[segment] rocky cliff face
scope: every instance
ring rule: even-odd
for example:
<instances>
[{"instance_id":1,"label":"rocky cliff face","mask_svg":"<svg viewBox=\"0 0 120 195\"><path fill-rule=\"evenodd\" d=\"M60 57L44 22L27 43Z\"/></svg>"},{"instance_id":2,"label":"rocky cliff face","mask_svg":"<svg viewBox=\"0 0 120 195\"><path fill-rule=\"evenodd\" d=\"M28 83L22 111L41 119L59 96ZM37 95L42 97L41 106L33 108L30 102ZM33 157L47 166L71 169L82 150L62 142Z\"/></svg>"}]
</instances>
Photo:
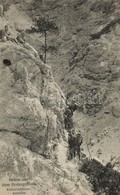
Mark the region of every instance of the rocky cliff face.
<instances>
[{"instance_id":1,"label":"rocky cliff face","mask_svg":"<svg viewBox=\"0 0 120 195\"><path fill-rule=\"evenodd\" d=\"M62 137L64 133L64 128L63 114L65 107L65 99L63 93L54 81L51 71L50 67L44 65L40 60L35 58L33 52L16 45L16 46L9 42L1 45L1 69L0 73L1 77L1 100L0 125L0 130L7 132L15 133L29 140L31 143L32 150L37 150L35 151L41 154L44 153L44 149L50 140L54 140L58 134Z\"/></svg>"},{"instance_id":2,"label":"rocky cliff face","mask_svg":"<svg viewBox=\"0 0 120 195\"><path fill-rule=\"evenodd\" d=\"M119 122L119 85L120 81L119 74L119 63L120 65L119 52L120 18L120 4L118 0L113 1L111 0L91 0L93 1L88 0L84 1L80 0L69 1L48 1L40 6L41 8L41 15L46 15L58 25L59 31L59 35L48 35L48 46L54 45L57 49L53 52L48 51L48 62L52 64L52 69L56 80L60 85L65 94L69 97L69 100L73 99L78 105L78 112L74 113L74 118L76 129L82 131L85 141L86 154L90 155L88 151L86 143L94 142L92 147L90 144L90 149L91 155L95 156L104 161L109 161L111 156L119 156L119 150L120 146L118 141L120 136L119 133ZM102 150L99 155L99 149ZM116 143L113 141L116 140Z\"/></svg>"},{"instance_id":3,"label":"rocky cliff face","mask_svg":"<svg viewBox=\"0 0 120 195\"><path fill-rule=\"evenodd\" d=\"M83 174L81 172L81 179L78 173L78 168L77 164L72 167L72 163L66 165L67 155L67 142L66 144L67 135L64 129L64 120L63 116L65 109L65 97L60 88L54 80L50 66L44 64L40 59L35 57L35 53L31 50L25 48L21 45L9 41L5 43L1 42L0 51L0 103L1 107L0 112L0 151L1 155L0 162L1 193L8 195L8 191L14 191L14 189L22 187L25 193L38 195L49 194L56 194L56 195L80 193L85 195L90 194L92 195L90 188ZM10 186L5 187L6 183L10 183ZM29 188L26 193L25 186ZM80 179L82 181L77 184ZM80 187L81 184L84 187Z\"/></svg>"},{"instance_id":4,"label":"rocky cliff face","mask_svg":"<svg viewBox=\"0 0 120 195\"><path fill-rule=\"evenodd\" d=\"M120 5L118 0L114 1L110 0L94 1L88 1L90 0L82 1L75 0L69 1L54 1L33 1L26 4L24 0L25 7L24 10L34 19L44 16L50 20L52 20L58 26L59 32L57 35L48 33L47 40L48 49L47 54L47 61L52 65L52 69L56 80L61 86L63 91L70 96L77 95L76 100L83 112L90 114L93 114L97 112L102 108L107 97L111 90L115 90L113 89L119 90L119 43L119 25L120 21L119 12L119 7ZM44 44L44 38L42 35L38 40L38 36L34 34L32 37L28 35L28 39L40 53L44 54L43 48ZM93 100L92 94L94 89L96 90L96 100ZM94 107L88 105L93 101ZM34 6L34 10L30 10L30 6ZM37 43L39 42L41 46Z\"/></svg>"}]
</instances>

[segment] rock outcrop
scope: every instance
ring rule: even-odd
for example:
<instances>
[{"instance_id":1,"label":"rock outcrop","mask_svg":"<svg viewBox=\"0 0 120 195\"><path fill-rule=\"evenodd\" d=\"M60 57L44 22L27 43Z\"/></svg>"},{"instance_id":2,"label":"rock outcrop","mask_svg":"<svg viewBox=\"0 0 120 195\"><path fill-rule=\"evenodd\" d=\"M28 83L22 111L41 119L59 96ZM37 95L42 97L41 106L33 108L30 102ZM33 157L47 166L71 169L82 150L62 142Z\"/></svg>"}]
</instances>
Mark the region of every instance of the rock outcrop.
<instances>
[{"instance_id":1,"label":"rock outcrop","mask_svg":"<svg viewBox=\"0 0 120 195\"><path fill-rule=\"evenodd\" d=\"M11 132L19 135L29 140L31 144L31 149L39 153L39 154L43 154L48 142L55 139L58 134L61 138L64 136L64 124L63 115L65 107L65 98L62 92L55 82L53 78L52 73L50 67L42 63L40 59L36 59L31 51L24 48L19 45L15 45L9 42L8 43L2 44L0 48L1 56L0 62L1 66L0 73L0 91L1 97L0 103L1 107L0 114L0 131Z\"/></svg>"},{"instance_id":2,"label":"rock outcrop","mask_svg":"<svg viewBox=\"0 0 120 195\"><path fill-rule=\"evenodd\" d=\"M94 0L90 1L90 0L59 1L52 0L51 4L49 0L44 3L39 4L39 7L36 7L36 13L41 9L41 15L49 16L49 19L55 22L59 29L59 35L52 35L47 37L47 42L48 46L54 46L58 49L54 52L48 52L48 62L52 64L52 68L55 79L69 99L70 101L74 99L78 106L78 111L74 115L75 126L77 130L81 130L84 138L84 151L89 157L90 155L87 146L91 140L94 142L94 146L89 146L92 157L97 158L103 162L109 162L111 156L119 157L119 150L120 146L119 141L120 134L119 133L119 127L120 125L119 120L120 80L120 70L119 66L120 62L120 42L119 38L120 34L120 5L119 0Z\"/></svg>"},{"instance_id":3,"label":"rock outcrop","mask_svg":"<svg viewBox=\"0 0 120 195\"><path fill-rule=\"evenodd\" d=\"M18 193L22 193L40 195L48 194L55 195L71 194L92 195L90 188L83 174L79 175L78 172L78 166L67 162L67 142L66 144L67 135L64 129L64 120L63 116L65 109L65 97L59 86L55 83L50 66L44 64L40 59L35 57L33 51L25 48L21 45L13 43L9 41L5 43L1 43L0 50L0 107L1 105L0 114L0 151L1 155L0 162L0 182L2 193L8 195L9 191L13 192L17 190ZM9 183L7 187L7 183Z\"/></svg>"}]
</instances>

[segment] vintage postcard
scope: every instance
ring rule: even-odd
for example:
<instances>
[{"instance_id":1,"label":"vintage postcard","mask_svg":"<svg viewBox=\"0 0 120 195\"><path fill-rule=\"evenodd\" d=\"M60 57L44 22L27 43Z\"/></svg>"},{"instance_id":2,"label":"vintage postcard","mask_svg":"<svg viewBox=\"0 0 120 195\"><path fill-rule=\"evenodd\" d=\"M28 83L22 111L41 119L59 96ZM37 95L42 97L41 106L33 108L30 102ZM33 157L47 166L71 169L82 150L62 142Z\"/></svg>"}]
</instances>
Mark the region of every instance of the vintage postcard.
<instances>
[{"instance_id":1,"label":"vintage postcard","mask_svg":"<svg viewBox=\"0 0 120 195\"><path fill-rule=\"evenodd\" d=\"M120 1L118 0L0 0L0 195L120 195Z\"/></svg>"}]
</instances>

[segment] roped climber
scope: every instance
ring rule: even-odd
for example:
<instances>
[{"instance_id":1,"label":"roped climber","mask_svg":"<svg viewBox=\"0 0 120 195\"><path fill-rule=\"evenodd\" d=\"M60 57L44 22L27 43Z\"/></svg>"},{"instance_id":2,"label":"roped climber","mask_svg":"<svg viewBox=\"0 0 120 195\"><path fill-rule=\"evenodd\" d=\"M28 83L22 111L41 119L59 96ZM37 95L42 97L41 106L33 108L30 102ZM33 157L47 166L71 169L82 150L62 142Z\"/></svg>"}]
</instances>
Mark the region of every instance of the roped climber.
<instances>
[{"instance_id":1,"label":"roped climber","mask_svg":"<svg viewBox=\"0 0 120 195\"><path fill-rule=\"evenodd\" d=\"M76 155L77 155L80 161L80 157L81 151L80 147L83 142L83 138L80 131L76 134L75 134L74 130L72 133L71 131L68 135L68 144L69 148L68 146L69 150L69 154L68 158L69 160L73 159L73 156L75 159Z\"/></svg>"},{"instance_id":2,"label":"roped climber","mask_svg":"<svg viewBox=\"0 0 120 195\"><path fill-rule=\"evenodd\" d=\"M68 106L64 114L64 119L65 129L69 130L73 128L73 122L72 115L73 117L73 112Z\"/></svg>"},{"instance_id":3,"label":"roped climber","mask_svg":"<svg viewBox=\"0 0 120 195\"><path fill-rule=\"evenodd\" d=\"M74 159L72 158L74 157L75 159L75 141L76 137L75 139L75 133L74 132L70 132L68 135L68 139L69 151L68 160Z\"/></svg>"},{"instance_id":4,"label":"roped climber","mask_svg":"<svg viewBox=\"0 0 120 195\"><path fill-rule=\"evenodd\" d=\"M80 147L83 142L83 138L80 131L79 131L76 136L76 151L80 161L80 157L81 151Z\"/></svg>"},{"instance_id":5,"label":"roped climber","mask_svg":"<svg viewBox=\"0 0 120 195\"><path fill-rule=\"evenodd\" d=\"M17 39L18 43L22 44L25 48L33 52L35 57L38 58L39 58L39 54L38 53L34 48L35 47L33 47L27 42L26 41L26 37L25 39L26 34L25 31L22 31L22 32L18 34Z\"/></svg>"},{"instance_id":6,"label":"roped climber","mask_svg":"<svg viewBox=\"0 0 120 195\"><path fill-rule=\"evenodd\" d=\"M17 41L22 44L25 43L25 32L23 31L17 35Z\"/></svg>"},{"instance_id":7,"label":"roped climber","mask_svg":"<svg viewBox=\"0 0 120 195\"><path fill-rule=\"evenodd\" d=\"M9 25L5 25L4 29L2 31L2 40L3 42L10 41L15 42L13 43L18 43L12 32L9 27Z\"/></svg>"}]
</instances>

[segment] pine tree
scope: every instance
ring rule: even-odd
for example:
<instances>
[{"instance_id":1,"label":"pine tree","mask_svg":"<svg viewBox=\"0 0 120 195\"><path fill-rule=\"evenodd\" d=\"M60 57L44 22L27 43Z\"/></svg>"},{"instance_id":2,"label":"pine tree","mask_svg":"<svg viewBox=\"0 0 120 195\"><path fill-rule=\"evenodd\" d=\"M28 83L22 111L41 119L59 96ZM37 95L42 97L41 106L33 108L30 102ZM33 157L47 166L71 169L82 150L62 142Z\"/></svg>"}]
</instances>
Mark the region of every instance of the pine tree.
<instances>
[{"instance_id":1,"label":"pine tree","mask_svg":"<svg viewBox=\"0 0 120 195\"><path fill-rule=\"evenodd\" d=\"M37 27L37 32L39 33L43 33L44 35L44 39L45 37L44 41L45 43L44 48L44 52L45 56L44 59L44 63L46 63L47 57L47 32L54 32L52 33L58 32L58 28L54 22L47 20L49 19L44 18L40 18L36 21Z\"/></svg>"}]
</instances>

